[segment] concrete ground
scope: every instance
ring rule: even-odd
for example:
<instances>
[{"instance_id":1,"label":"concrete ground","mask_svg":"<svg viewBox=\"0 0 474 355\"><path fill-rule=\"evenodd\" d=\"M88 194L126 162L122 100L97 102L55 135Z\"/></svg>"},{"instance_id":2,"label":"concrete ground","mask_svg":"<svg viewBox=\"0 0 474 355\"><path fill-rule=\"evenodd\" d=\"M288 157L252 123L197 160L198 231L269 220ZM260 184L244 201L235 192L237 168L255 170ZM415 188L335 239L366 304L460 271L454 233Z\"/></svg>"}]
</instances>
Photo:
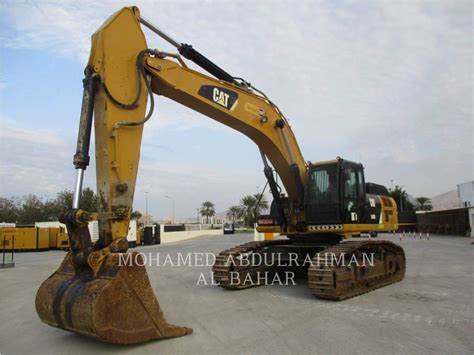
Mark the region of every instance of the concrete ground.
<instances>
[{"instance_id":1,"label":"concrete ground","mask_svg":"<svg viewBox=\"0 0 474 355\"><path fill-rule=\"evenodd\" d=\"M53 272L64 256L64 252L17 253L15 257L16 265L14 269L0 270L0 355L40 353L47 354L94 354L98 353L163 354L236 354L381 353L431 353L472 354L474 350L474 245L470 245L472 239L458 237L432 236L430 240L407 238L401 241L396 237L384 235L379 238L393 239L404 247L407 255L407 274L403 281L358 297L337 303L314 299L302 278L296 286L266 286L240 291L228 291L212 285L196 284L201 273L210 281L210 267L198 267L157 266L147 267L151 281L168 321L194 328L194 333L185 337L159 341L133 346L118 346L108 344L45 325L38 319L34 307L35 293L41 282ZM177 253L200 252L217 252L252 239L251 234L205 237L169 245L141 247L137 250L147 253L160 252L160 259L169 254L176 264Z\"/></svg>"}]
</instances>

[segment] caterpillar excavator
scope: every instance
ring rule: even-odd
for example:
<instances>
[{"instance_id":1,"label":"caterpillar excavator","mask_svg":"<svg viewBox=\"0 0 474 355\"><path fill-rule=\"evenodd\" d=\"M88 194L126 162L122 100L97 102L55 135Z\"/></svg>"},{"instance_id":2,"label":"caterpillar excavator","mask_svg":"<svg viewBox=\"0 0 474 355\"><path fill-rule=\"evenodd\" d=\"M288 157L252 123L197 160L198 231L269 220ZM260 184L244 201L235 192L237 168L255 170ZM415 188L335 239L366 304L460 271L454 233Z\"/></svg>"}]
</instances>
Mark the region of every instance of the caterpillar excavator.
<instances>
[{"instance_id":1,"label":"caterpillar excavator","mask_svg":"<svg viewBox=\"0 0 474 355\"><path fill-rule=\"evenodd\" d=\"M308 285L316 297L340 301L404 279L405 257L402 247L390 242L368 239L355 241L347 240L358 234L393 230L397 228L396 202L388 196L383 186L365 183L363 165L339 158L317 163L305 161L287 119L274 103L262 92L243 79L232 76L189 45L178 42L142 17L137 7L125 7L114 14L93 34L90 56L85 72L83 97L76 152L73 161L77 174L72 207L59 218L67 227L71 248L59 267L39 288L36 298L36 310L42 321L50 325L96 338L105 342L124 344L138 343L155 339L183 336L192 333L192 328L172 325L166 321L138 253L127 253L127 234L135 188L143 128L152 115L154 104L153 94L164 96L242 133L256 143L259 148L269 189L273 197L270 214L258 218L258 230L262 232L277 232L286 237L268 241L252 242L224 251L217 256L213 269L215 280L226 289L242 289L262 284L258 274L262 271L276 272L273 264L238 263L244 256L281 254L285 257L293 253L300 260L319 258L322 262L308 264ZM89 148L93 123L95 132L95 148L98 212L92 214L79 208L84 171L89 164ZM174 46L178 53L169 53L148 48L142 25ZM321 257L321 253L358 260L368 253L374 257L371 265L358 264L342 265ZM97 242L92 243L87 224L96 219L99 223L100 236ZM200 66L207 74L188 68L183 57ZM129 263L122 264L123 256L132 256ZM231 277L236 272L240 278Z\"/></svg>"}]
</instances>

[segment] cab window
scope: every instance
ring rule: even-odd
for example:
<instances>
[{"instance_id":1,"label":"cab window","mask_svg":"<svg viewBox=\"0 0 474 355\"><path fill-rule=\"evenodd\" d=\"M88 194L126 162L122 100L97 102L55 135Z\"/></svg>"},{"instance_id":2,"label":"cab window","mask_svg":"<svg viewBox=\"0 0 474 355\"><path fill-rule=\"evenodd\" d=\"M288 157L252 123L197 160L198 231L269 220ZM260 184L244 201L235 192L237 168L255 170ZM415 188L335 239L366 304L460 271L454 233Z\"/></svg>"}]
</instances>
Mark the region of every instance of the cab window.
<instances>
[{"instance_id":1,"label":"cab window","mask_svg":"<svg viewBox=\"0 0 474 355\"><path fill-rule=\"evenodd\" d=\"M337 185L336 170L337 168L335 164L334 165L320 166L311 171L310 176L309 189L308 194L308 198L307 202L314 204L324 204L337 203L337 196L338 192Z\"/></svg>"},{"instance_id":2,"label":"cab window","mask_svg":"<svg viewBox=\"0 0 474 355\"><path fill-rule=\"evenodd\" d=\"M357 197L357 177L356 172L354 167L346 167L344 170L343 182L344 184L344 197L347 199L356 199Z\"/></svg>"},{"instance_id":3,"label":"cab window","mask_svg":"<svg viewBox=\"0 0 474 355\"><path fill-rule=\"evenodd\" d=\"M358 183L359 189L358 193L360 198L363 199L365 198L365 184L364 179L363 172L362 168L359 168L358 171Z\"/></svg>"}]
</instances>

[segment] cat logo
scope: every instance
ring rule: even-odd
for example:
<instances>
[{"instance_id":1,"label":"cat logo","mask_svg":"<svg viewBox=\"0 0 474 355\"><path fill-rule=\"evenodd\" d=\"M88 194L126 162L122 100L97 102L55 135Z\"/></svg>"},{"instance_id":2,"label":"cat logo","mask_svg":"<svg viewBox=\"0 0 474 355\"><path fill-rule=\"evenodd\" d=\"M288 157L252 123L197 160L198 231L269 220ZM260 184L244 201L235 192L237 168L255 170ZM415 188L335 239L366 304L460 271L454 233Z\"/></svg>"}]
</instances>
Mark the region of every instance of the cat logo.
<instances>
[{"instance_id":1,"label":"cat logo","mask_svg":"<svg viewBox=\"0 0 474 355\"><path fill-rule=\"evenodd\" d=\"M238 95L237 93L227 89L215 86L208 85L204 85L199 89L198 94L201 96L229 110L233 109L237 101Z\"/></svg>"},{"instance_id":2,"label":"cat logo","mask_svg":"<svg viewBox=\"0 0 474 355\"><path fill-rule=\"evenodd\" d=\"M216 86L213 90L213 101L225 107L227 107L229 96L229 95L222 91L220 91Z\"/></svg>"}]
</instances>

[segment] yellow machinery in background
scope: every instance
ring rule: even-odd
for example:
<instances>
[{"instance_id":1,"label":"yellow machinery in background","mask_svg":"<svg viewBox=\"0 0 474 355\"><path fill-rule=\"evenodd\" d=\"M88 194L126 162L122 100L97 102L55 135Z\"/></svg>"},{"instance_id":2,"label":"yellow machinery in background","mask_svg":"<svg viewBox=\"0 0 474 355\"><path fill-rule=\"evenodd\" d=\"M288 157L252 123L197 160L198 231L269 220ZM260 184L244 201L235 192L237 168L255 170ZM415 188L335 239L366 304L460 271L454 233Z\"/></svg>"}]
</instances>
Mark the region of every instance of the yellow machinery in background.
<instances>
[{"instance_id":1,"label":"yellow machinery in background","mask_svg":"<svg viewBox=\"0 0 474 355\"><path fill-rule=\"evenodd\" d=\"M58 249L65 250L69 249L69 238L67 232L66 232L64 227L50 227L46 228L40 228L45 230L45 232L49 234L49 248L52 249Z\"/></svg>"},{"instance_id":2,"label":"yellow machinery in background","mask_svg":"<svg viewBox=\"0 0 474 355\"><path fill-rule=\"evenodd\" d=\"M18 252L19 251L42 251L50 249L50 238L49 231L50 230L36 227L18 227L14 228L0 228L0 237L3 241L4 236L8 246L14 244L14 250Z\"/></svg>"},{"instance_id":3,"label":"yellow machinery in background","mask_svg":"<svg viewBox=\"0 0 474 355\"><path fill-rule=\"evenodd\" d=\"M69 249L69 237L67 233L63 231L57 234L56 247L56 249L67 250Z\"/></svg>"},{"instance_id":4,"label":"yellow machinery in background","mask_svg":"<svg viewBox=\"0 0 474 355\"><path fill-rule=\"evenodd\" d=\"M69 239L67 234L62 227L50 227L46 228L36 227L10 227L8 228L0 228L0 239L1 241L5 240L6 247L10 249L13 244L15 252L28 251L44 251L52 249L63 249L65 250L69 248Z\"/></svg>"},{"instance_id":5,"label":"yellow machinery in background","mask_svg":"<svg viewBox=\"0 0 474 355\"><path fill-rule=\"evenodd\" d=\"M39 250L49 250L50 248L50 233L49 228L35 228L36 230L36 249ZM18 239L21 240L21 232L22 228L20 228L19 232Z\"/></svg>"},{"instance_id":6,"label":"yellow machinery in background","mask_svg":"<svg viewBox=\"0 0 474 355\"><path fill-rule=\"evenodd\" d=\"M44 228L48 234L49 236L49 248L51 249L55 249L57 248L57 244L58 234L61 232L62 228L60 227L47 227L49 228Z\"/></svg>"},{"instance_id":7,"label":"yellow machinery in background","mask_svg":"<svg viewBox=\"0 0 474 355\"><path fill-rule=\"evenodd\" d=\"M7 227L5 228L0 228L0 241L2 242L3 248L3 249L8 250L15 250L15 240L17 239L18 233L17 229L13 227Z\"/></svg>"}]
</instances>

